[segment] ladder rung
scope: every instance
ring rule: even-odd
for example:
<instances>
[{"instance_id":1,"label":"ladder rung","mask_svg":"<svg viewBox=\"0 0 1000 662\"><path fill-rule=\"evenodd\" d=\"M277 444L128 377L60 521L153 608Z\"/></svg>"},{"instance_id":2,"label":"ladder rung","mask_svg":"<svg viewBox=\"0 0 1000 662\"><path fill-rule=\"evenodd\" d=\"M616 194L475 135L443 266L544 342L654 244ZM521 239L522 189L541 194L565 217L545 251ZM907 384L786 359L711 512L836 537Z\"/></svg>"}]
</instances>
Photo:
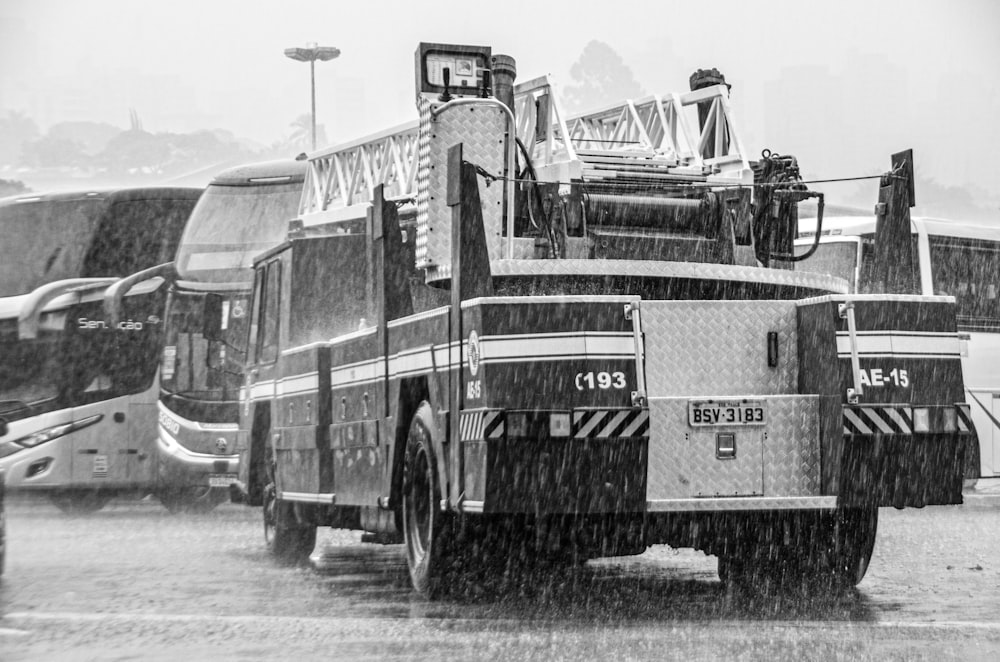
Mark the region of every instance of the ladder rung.
<instances>
[{"instance_id":1,"label":"ladder rung","mask_svg":"<svg viewBox=\"0 0 1000 662\"><path fill-rule=\"evenodd\" d=\"M586 149L576 148L575 151L579 157L590 157L617 156L643 158L651 158L656 156L656 153L650 149L641 150L631 149L614 150L604 149Z\"/></svg>"},{"instance_id":2,"label":"ladder rung","mask_svg":"<svg viewBox=\"0 0 1000 662\"><path fill-rule=\"evenodd\" d=\"M612 170L601 170L584 168L582 174L585 181L592 180L611 180L622 182L646 183L651 182L706 182L706 177L702 176L673 174L669 173L639 172L627 172Z\"/></svg>"},{"instance_id":3,"label":"ladder rung","mask_svg":"<svg viewBox=\"0 0 1000 662\"><path fill-rule=\"evenodd\" d=\"M662 168L675 166L679 163L674 159L644 159L628 157L621 157L605 155L599 156L589 156L581 159L586 163L595 163L620 164L651 168Z\"/></svg>"}]
</instances>

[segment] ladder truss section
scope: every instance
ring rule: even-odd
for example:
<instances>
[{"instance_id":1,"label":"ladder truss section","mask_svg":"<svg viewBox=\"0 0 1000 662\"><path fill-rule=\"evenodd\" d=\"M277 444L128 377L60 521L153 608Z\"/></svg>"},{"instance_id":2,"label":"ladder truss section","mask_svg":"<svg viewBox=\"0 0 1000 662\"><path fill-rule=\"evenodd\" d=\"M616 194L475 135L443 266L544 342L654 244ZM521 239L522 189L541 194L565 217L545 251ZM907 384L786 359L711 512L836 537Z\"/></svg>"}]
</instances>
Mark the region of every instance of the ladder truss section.
<instances>
[{"instance_id":1,"label":"ladder truss section","mask_svg":"<svg viewBox=\"0 0 1000 662\"><path fill-rule=\"evenodd\" d=\"M573 162L578 160L572 141L565 139L570 133L557 95L553 85L548 78L543 76L515 86L515 115L517 136L525 146L536 166L546 166L562 162Z\"/></svg>"},{"instance_id":2,"label":"ladder truss section","mask_svg":"<svg viewBox=\"0 0 1000 662\"><path fill-rule=\"evenodd\" d=\"M386 199L403 200L412 199L415 205L418 155L418 123L414 121L352 142L332 147L311 156L299 212L302 217L368 203L376 186L384 185Z\"/></svg>"},{"instance_id":3,"label":"ladder truss section","mask_svg":"<svg viewBox=\"0 0 1000 662\"><path fill-rule=\"evenodd\" d=\"M587 181L638 181L661 180L716 185L753 184L753 174L734 123L726 85L718 85L683 94L655 95L637 101L627 100L596 111L566 117L550 79L540 77L515 86L516 132L542 179L562 181L581 178ZM415 121L352 142L328 148L311 156L300 208L302 219L318 214L331 219L329 212L369 203L375 186L385 185L387 198L415 205L419 157L419 123ZM698 119L699 106L705 120Z\"/></svg>"},{"instance_id":4,"label":"ladder truss section","mask_svg":"<svg viewBox=\"0 0 1000 662\"><path fill-rule=\"evenodd\" d=\"M517 135L528 149L535 167L541 170L560 165L572 176L590 180L661 178L717 184L752 184L752 172L734 123L727 86L718 85L683 94L654 95L637 101L629 100L568 118L562 110L550 81L543 77L516 86ZM705 120L699 120L699 109Z\"/></svg>"}]
</instances>

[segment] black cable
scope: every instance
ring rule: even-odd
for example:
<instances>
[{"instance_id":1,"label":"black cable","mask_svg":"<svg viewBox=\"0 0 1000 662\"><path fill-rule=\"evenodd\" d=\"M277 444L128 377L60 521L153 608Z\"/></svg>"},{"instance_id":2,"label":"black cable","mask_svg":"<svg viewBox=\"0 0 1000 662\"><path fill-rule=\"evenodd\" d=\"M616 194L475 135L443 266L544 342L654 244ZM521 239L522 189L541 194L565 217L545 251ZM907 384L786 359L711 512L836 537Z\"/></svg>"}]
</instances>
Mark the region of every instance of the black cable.
<instances>
[{"instance_id":1,"label":"black cable","mask_svg":"<svg viewBox=\"0 0 1000 662\"><path fill-rule=\"evenodd\" d=\"M525 169L532 179L531 186L539 210L544 216L544 202L539 191L537 174L534 169L530 155L525 145L519 138L515 137L516 144L519 148L525 160ZM545 218L545 230L550 246L550 257L558 259L559 255L558 247L550 219ZM528 205L529 220L536 229L542 229L538 223L534 218L530 201Z\"/></svg>"}]
</instances>

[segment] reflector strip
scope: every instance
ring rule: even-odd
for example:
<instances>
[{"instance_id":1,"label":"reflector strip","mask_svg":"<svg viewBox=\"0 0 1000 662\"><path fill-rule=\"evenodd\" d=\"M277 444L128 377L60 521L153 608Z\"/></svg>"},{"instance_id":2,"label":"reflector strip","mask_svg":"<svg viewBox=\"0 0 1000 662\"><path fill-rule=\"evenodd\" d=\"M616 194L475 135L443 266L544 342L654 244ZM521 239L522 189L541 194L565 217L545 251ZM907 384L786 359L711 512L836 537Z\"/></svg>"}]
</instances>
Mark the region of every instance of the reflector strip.
<instances>
[{"instance_id":1,"label":"reflector strip","mask_svg":"<svg viewBox=\"0 0 1000 662\"><path fill-rule=\"evenodd\" d=\"M970 432L972 428L971 415L971 411L969 405L965 404L961 404L956 406L957 413L958 429L961 432Z\"/></svg>"},{"instance_id":2,"label":"reflector strip","mask_svg":"<svg viewBox=\"0 0 1000 662\"><path fill-rule=\"evenodd\" d=\"M473 441L499 438L504 435L505 427L502 410L480 410L476 411L462 412L460 418L460 441Z\"/></svg>"},{"instance_id":3,"label":"reflector strip","mask_svg":"<svg viewBox=\"0 0 1000 662\"><path fill-rule=\"evenodd\" d=\"M887 409L886 412L887 416L896 424L898 430L905 433L910 433L912 429L912 424L909 417L904 414L908 414L908 410L904 409Z\"/></svg>"},{"instance_id":4,"label":"reflector strip","mask_svg":"<svg viewBox=\"0 0 1000 662\"><path fill-rule=\"evenodd\" d=\"M587 412L574 412L574 437L581 438L589 437L591 433L610 412L605 411Z\"/></svg>"},{"instance_id":5,"label":"reflector strip","mask_svg":"<svg viewBox=\"0 0 1000 662\"><path fill-rule=\"evenodd\" d=\"M647 409L617 409L615 410L579 410L574 412L572 436L576 438L604 438L649 436L649 413Z\"/></svg>"},{"instance_id":6,"label":"reflector strip","mask_svg":"<svg viewBox=\"0 0 1000 662\"><path fill-rule=\"evenodd\" d=\"M621 423L628 414L626 411L621 411L612 417L611 421L604 426L601 431L595 436L600 437L618 436L614 434L616 430L618 430Z\"/></svg>"},{"instance_id":7,"label":"reflector strip","mask_svg":"<svg viewBox=\"0 0 1000 662\"><path fill-rule=\"evenodd\" d=\"M968 405L958 404L953 409L949 406L934 405L913 407L907 406L881 406L843 407L843 434L902 434L927 433L969 433L973 428L970 411ZM955 425L949 423L951 410L955 412ZM916 418L915 412L920 414L919 421L915 423Z\"/></svg>"},{"instance_id":8,"label":"reflector strip","mask_svg":"<svg viewBox=\"0 0 1000 662\"><path fill-rule=\"evenodd\" d=\"M908 407L854 407L844 408L844 434L909 434L913 433L912 416Z\"/></svg>"},{"instance_id":9,"label":"reflector strip","mask_svg":"<svg viewBox=\"0 0 1000 662\"><path fill-rule=\"evenodd\" d=\"M872 434L872 430L866 425L864 421L859 415L858 411L853 409L844 408L843 412L844 418L844 434Z\"/></svg>"},{"instance_id":10,"label":"reflector strip","mask_svg":"<svg viewBox=\"0 0 1000 662\"><path fill-rule=\"evenodd\" d=\"M886 434L890 434L894 432L893 428L880 417L880 412L876 409L872 409L864 408L863 412L879 431Z\"/></svg>"}]
</instances>

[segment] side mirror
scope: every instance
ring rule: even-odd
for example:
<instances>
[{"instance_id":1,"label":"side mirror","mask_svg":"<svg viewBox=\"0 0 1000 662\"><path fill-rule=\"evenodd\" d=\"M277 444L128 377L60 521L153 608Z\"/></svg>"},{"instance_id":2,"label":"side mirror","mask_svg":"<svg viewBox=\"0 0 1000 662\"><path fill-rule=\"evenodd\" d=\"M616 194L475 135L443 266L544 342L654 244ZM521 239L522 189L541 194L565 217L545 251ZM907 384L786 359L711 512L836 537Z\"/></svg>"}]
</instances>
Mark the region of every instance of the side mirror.
<instances>
[{"instance_id":1,"label":"side mirror","mask_svg":"<svg viewBox=\"0 0 1000 662\"><path fill-rule=\"evenodd\" d=\"M205 339L213 341L219 341L223 340L223 334L224 322L223 318L224 308L224 300L221 295L214 293L207 293L204 298L202 335Z\"/></svg>"}]
</instances>

